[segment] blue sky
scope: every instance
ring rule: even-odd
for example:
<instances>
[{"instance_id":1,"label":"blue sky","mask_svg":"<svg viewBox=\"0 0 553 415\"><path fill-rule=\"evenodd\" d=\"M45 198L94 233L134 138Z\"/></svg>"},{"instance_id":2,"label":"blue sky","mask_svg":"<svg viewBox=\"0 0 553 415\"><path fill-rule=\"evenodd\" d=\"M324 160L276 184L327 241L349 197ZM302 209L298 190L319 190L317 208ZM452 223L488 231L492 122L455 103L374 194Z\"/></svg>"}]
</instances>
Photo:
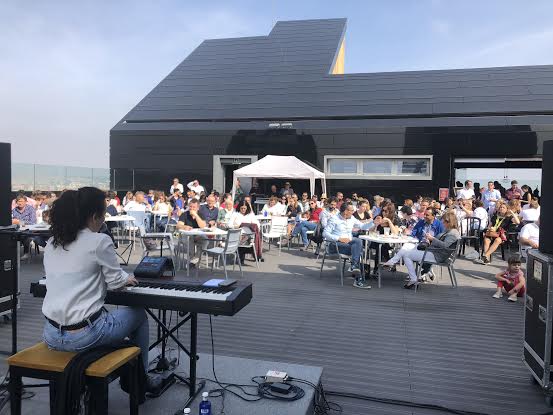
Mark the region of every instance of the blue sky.
<instances>
[{"instance_id":1,"label":"blue sky","mask_svg":"<svg viewBox=\"0 0 553 415\"><path fill-rule=\"evenodd\" d=\"M0 141L12 142L12 161L97 167L108 167L109 129L204 39L268 34L276 21L336 17L348 17L346 40L346 73L521 65L553 64L553 1L447 1L443 0L383 1L201 1L40 1L0 0Z\"/></svg>"}]
</instances>

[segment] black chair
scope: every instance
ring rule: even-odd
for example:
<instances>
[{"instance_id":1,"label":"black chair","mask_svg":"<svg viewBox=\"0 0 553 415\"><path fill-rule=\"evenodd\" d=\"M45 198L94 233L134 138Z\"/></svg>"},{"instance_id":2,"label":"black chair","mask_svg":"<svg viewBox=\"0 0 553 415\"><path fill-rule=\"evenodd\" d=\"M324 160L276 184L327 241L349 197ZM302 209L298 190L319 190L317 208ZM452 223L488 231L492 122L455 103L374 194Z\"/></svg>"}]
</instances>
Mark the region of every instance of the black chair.
<instances>
[{"instance_id":1,"label":"black chair","mask_svg":"<svg viewBox=\"0 0 553 415\"><path fill-rule=\"evenodd\" d=\"M457 255L456 255L459 243L459 241L457 241L448 248L433 248L429 245L425 250L422 258L418 265L417 272L417 282L420 278L421 274L422 265L426 263L430 264L433 266L440 266L443 271L443 267L447 267L451 282L453 288L457 288L458 286L454 268L454 263L456 259ZM425 261L428 252L437 252L435 251L444 252L448 252L449 256L443 261L439 262L429 261ZM418 285L418 282L415 286L415 293L419 284Z\"/></svg>"},{"instance_id":2,"label":"black chair","mask_svg":"<svg viewBox=\"0 0 553 415\"><path fill-rule=\"evenodd\" d=\"M481 219L476 217L467 217L461 220L461 239L459 243L459 249L458 256L465 255L465 248L467 243L474 241L474 248L478 253L480 249L481 235Z\"/></svg>"}]
</instances>

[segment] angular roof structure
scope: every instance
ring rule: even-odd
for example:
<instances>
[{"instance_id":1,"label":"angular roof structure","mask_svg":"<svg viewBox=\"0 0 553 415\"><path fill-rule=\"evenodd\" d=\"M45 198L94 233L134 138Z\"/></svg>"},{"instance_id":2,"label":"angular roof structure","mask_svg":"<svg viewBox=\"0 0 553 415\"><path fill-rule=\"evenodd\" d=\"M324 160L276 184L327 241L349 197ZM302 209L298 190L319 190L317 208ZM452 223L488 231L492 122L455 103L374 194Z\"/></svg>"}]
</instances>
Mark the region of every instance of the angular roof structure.
<instances>
[{"instance_id":1,"label":"angular roof structure","mask_svg":"<svg viewBox=\"0 0 553 415\"><path fill-rule=\"evenodd\" d=\"M133 129L142 128L135 124L166 125L173 123L209 123L250 121L380 119L490 116L553 115L553 66L540 66L352 74L344 74L346 19L278 21L268 36L207 40L202 43L136 106L121 121L114 129Z\"/></svg>"}]
</instances>

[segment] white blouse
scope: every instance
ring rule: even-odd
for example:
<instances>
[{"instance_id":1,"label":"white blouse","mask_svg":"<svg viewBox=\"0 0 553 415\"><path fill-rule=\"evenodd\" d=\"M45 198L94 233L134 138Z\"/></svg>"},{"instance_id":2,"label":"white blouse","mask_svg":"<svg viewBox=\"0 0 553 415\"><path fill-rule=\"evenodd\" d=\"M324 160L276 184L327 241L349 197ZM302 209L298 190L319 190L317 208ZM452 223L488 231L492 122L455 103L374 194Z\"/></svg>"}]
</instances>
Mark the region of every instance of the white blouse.
<instances>
[{"instance_id":1,"label":"white blouse","mask_svg":"<svg viewBox=\"0 0 553 415\"><path fill-rule=\"evenodd\" d=\"M242 223L251 223L255 224L259 226L259 222L253 213L247 214L249 215L244 215L238 212L234 212L231 217L228 226L231 228L239 228Z\"/></svg>"},{"instance_id":2,"label":"white blouse","mask_svg":"<svg viewBox=\"0 0 553 415\"><path fill-rule=\"evenodd\" d=\"M111 238L107 235L93 232L86 228L79 232L75 241L69 244L64 248L60 246L55 247L52 243L52 238L48 241L44 254L44 265L47 291L43 304L42 311L45 316L61 325L72 325L82 321L102 308L107 290L121 288L127 284L128 274L120 267Z\"/></svg>"}]
</instances>

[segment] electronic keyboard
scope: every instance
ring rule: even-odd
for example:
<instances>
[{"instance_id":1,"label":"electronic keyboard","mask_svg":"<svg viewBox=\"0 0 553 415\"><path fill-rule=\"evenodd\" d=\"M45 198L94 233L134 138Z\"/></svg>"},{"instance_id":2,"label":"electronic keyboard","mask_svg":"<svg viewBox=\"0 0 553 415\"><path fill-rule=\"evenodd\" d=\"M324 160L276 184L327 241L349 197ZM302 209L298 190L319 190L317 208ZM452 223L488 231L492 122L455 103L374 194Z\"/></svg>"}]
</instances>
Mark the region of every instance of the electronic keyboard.
<instances>
[{"instance_id":1,"label":"electronic keyboard","mask_svg":"<svg viewBox=\"0 0 553 415\"><path fill-rule=\"evenodd\" d=\"M239 281L229 287L204 287L200 281L185 281L157 279L138 279L140 285L133 287L125 287L119 290L108 290L105 300L106 304L132 306L137 306L155 309L207 314L233 316L250 302L252 297L252 283ZM31 284L30 292L36 297L44 297L46 293L46 278Z\"/></svg>"}]
</instances>

